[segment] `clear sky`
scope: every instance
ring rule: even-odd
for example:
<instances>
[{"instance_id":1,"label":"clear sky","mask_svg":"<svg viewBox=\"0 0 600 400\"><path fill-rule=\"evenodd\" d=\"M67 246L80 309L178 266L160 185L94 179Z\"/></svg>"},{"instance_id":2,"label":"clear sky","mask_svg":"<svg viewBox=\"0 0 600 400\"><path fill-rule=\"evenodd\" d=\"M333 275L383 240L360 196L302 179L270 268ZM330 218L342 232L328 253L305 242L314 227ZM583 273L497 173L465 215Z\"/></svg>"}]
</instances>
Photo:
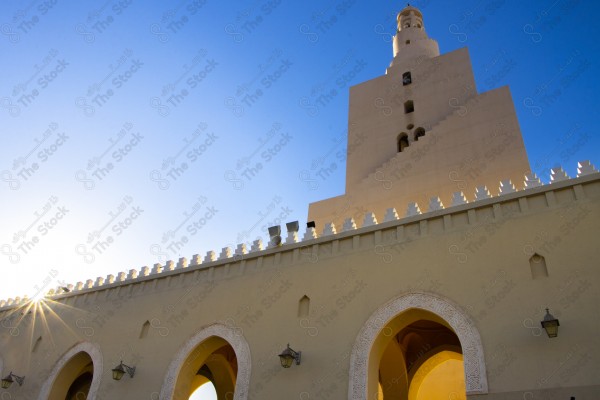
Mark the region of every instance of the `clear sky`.
<instances>
[{"instance_id":1,"label":"clear sky","mask_svg":"<svg viewBox=\"0 0 600 400\"><path fill-rule=\"evenodd\" d=\"M114 0L102 1L30 0L0 2L0 269L0 298L31 295L56 286L113 274L208 252L267 237L267 227L297 220L304 226L309 203L344 193L348 87L383 74L391 59L396 13L405 6L405 2L340 0L303 2L287 0L227 1L202 0L168 1ZM547 182L550 168L562 164L569 175L575 176L577 161L588 159L600 166L598 126L599 84L597 74L600 55L597 17L600 7L597 1L459 1L423 0L411 2L422 10L427 34L438 41L442 54L468 45L479 92L510 84L532 169ZM331 173L317 173L325 165Z\"/></svg>"}]
</instances>

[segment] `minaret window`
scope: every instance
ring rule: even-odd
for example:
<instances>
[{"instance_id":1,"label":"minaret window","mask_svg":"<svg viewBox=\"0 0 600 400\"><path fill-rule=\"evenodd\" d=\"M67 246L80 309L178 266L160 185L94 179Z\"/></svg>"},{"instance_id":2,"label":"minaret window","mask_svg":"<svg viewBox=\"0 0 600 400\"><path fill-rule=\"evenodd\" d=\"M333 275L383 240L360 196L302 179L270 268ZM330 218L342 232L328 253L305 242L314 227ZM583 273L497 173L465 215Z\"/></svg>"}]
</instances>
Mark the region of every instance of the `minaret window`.
<instances>
[{"instance_id":1,"label":"minaret window","mask_svg":"<svg viewBox=\"0 0 600 400\"><path fill-rule=\"evenodd\" d=\"M412 83L411 73L409 72L405 72L402 79L403 81L403 86L404 86L408 85Z\"/></svg>"},{"instance_id":2,"label":"minaret window","mask_svg":"<svg viewBox=\"0 0 600 400\"><path fill-rule=\"evenodd\" d=\"M410 40L406 40L405 44L407 45L410 44Z\"/></svg>"},{"instance_id":3,"label":"minaret window","mask_svg":"<svg viewBox=\"0 0 600 400\"><path fill-rule=\"evenodd\" d=\"M405 114L411 113L414 112L414 104L412 100L411 100L404 102L404 108Z\"/></svg>"},{"instance_id":4,"label":"minaret window","mask_svg":"<svg viewBox=\"0 0 600 400\"><path fill-rule=\"evenodd\" d=\"M425 130L421 127L420 127L416 129L414 133L414 140L417 141L418 141L419 138L425 135Z\"/></svg>"},{"instance_id":5,"label":"minaret window","mask_svg":"<svg viewBox=\"0 0 600 400\"><path fill-rule=\"evenodd\" d=\"M397 150L398 152L402 152L405 148L409 146L408 137L409 136L405 133L401 133L398 137L397 142Z\"/></svg>"}]
</instances>

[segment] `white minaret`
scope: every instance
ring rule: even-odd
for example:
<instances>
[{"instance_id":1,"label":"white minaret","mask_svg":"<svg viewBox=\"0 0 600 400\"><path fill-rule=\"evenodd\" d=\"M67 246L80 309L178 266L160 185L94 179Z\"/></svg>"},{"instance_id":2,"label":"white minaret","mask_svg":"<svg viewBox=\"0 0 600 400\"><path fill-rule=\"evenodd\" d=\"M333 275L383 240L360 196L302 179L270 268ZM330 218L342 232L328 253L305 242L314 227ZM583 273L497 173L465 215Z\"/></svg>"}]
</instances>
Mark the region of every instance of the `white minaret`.
<instances>
[{"instance_id":1,"label":"white minaret","mask_svg":"<svg viewBox=\"0 0 600 400\"><path fill-rule=\"evenodd\" d=\"M424 27L422 13L416 8L409 5L397 15L397 31L393 41L393 52L394 58L391 63L390 67L407 62L414 61L420 58L430 58L440 56L438 43L434 40L429 38Z\"/></svg>"}]
</instances>

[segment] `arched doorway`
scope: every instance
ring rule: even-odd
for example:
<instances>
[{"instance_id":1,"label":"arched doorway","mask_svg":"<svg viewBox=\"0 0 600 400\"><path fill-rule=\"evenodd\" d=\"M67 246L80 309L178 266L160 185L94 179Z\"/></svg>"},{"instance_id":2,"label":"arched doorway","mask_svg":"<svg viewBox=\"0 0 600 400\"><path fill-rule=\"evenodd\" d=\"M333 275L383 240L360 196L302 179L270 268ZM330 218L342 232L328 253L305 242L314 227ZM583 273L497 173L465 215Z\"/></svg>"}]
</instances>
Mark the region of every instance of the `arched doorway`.
<instances>
[{"instance_id":1,"label":"arched doorway","mask_svg":"<svg viewBox=\"0 0 600 400\"><path fill-rule=\"evenodd\" d=\"M100 351L96 346L90 343L80 343L69 350L58 362L53 369L49 377L44 384L40 392L40 399L77 400L94 400L98 390L102 373L102 360Z\"/></svg>"},{"instance_id":2,"label":"arched doorway","mask_svg":"<svg viewBox=\"0 0 600 400\"><path fill-rule=\"evenodd\" d=\"M378 400L390 399L427 400L466 400L462 356L460 343L455 333L443 324L433 321L437 318L432 314L426 311L413 309L404 312L414 315L400 315L396 317L404 320L401 324L413 318L419 318L392 335L392 329L397 328L396 324L390 324L384 336L390 337L388 341L381 343L383 350L379 364L378 376L379 391ZM447 361L458 361L451 363Z\"/></svg>"},{"instance_id":3,"label":"arched doorway","mask_svg":"<svg viewBox=\"0 0 600 400\"><path fill-rule=\"evenodd\" d=\"M461 309L449 301L433 294L418 292L398 297L378 309L368 320L359 333L352 351L350 370L349 400L382 399L432 400L437 399L465 399L466 395L487 393L487 381L480 337L473 323Z\"/></svg>"},{"instance_id":4,"label":"arched doorway","mask_svg":"<svg viewBox=\"0 0 600 400\"><path fill-rule=\"evenodd\" d=\"M203 329L187 341L178 352L175 358L171 363L162 387L160 399L187 400L200 387L209 381L215 388L218 400L242 400L247 398L250 372L250 353L247 343L238 331L221 324L216 324Z\"/></svg>"}]
</instances>

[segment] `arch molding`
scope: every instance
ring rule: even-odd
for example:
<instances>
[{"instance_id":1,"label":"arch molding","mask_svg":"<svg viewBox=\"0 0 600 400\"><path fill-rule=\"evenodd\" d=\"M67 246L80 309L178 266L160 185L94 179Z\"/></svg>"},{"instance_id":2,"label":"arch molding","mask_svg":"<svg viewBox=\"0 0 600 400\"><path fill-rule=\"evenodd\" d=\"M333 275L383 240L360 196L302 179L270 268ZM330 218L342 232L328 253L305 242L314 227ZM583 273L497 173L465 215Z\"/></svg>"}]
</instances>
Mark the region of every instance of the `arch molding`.
<instances>
[{"instance_id":1,"label":"arch molding","mask_svg":"<svg viewBox=\"0 0 600 400\"><path fill-rule=\"evenodd\" d=\"M160 397L161 400L171 399L179 373L189 354L199 345L210 337L219 337L227 341L235 351L238 365L238 370L235 388L235 392L233 400L246 400L248 397L251 367L251 359L249 347L247 342L238 330L222 324L213 324L199 331L189 339L185 343L178 351L169 366L161 388Z\"/></svg>"},{"instance_id":2,"label":"arch molding","mask_svg":"<svg viewBox=\"0 0 600 400\"><path fill-rule=\"evenodd\" d=\"M71 359L72 357L81 352L87 353L90 357L93 363L93 374L92 383L87 398L89 400L95 400L97 395L103 370L103 361L100 347L96 344L88 342L82 342L74 346L63 355L53 368L48 378L43 385L38 398L40 400L47 400L53 385L58 375Z\"/></svg>"},{"instance_id":3,"label":"arch molding","mask_svg":"<svg viewBox=\"0 0 600 400\"><path fill-rule=\"evenodd\" d=\"M470 317L459 307L447 299L435 294L423 292L412 292L393 299L375 311L361 329L353 346L350 363L349 400L366 400L367 396L368 369L370 352L376 339L390 321L400 314L410 309L422 309L433 313L444 319L455 332L460 341L463 355L465 374L465 382L467 395L482 394L488 393L488 387L484 356L480 335Z\"/></svg>"}]
</instances>

